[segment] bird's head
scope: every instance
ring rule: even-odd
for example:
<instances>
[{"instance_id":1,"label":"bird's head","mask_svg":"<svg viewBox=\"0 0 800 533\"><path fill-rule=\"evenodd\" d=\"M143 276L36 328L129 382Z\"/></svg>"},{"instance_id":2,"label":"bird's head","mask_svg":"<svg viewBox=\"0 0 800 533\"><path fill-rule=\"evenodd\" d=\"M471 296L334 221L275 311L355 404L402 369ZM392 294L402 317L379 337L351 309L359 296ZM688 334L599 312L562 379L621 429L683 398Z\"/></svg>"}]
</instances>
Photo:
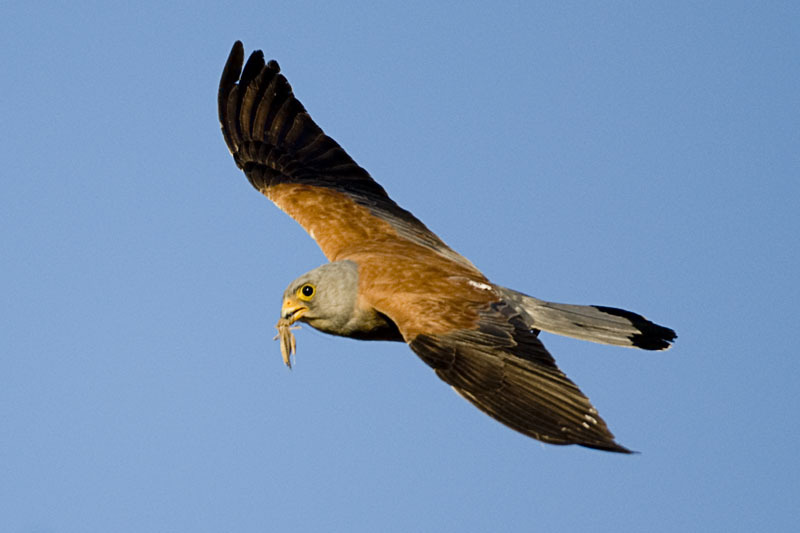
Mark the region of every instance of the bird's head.
<instances>
[{"instance_id":1,"label":"bird's head","mask_svg":"<svg viewBox=\"0 0 800 533\"><path fill-rule=\"evenodd\" d=\"M323 265L299 277L288 286L283 295L281 314L281 318L291 323L298 321L304 322L321 331L336 335L348 335L349 324L354 316L358 292L358 267L353 261L338 261Z\"/></svg>"}]
</instances>

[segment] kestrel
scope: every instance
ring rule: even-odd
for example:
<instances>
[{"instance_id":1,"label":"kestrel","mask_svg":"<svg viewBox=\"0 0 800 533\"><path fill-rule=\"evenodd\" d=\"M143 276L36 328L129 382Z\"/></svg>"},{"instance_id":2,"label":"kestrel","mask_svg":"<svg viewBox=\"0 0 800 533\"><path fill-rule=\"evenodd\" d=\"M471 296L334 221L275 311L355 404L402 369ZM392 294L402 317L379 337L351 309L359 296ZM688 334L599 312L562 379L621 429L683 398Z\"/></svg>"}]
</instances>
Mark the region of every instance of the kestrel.
<instances>
[{"instance_id":1,"label":"kestrel","mask_svg":"<svg viewBox=\"0 0 800 533\"><path fill-rule=\"evenodd\" d=\"M664 351L676 337L675 332L632 312L610 307L552 303L497 285L486 278L470 261L453 250L410 213L393 202L382 187L312 120L273 60L266 64L262 51L253 52L242 70L245 48L237 40L224 67L218 94L218 110L224 138L237 166L244 171L251 184L304 227L330 262L293 280L284 293L280 322L285 352L293 349L294 340L287 328L297 320L326 333L359 339L404 342L455 391L488 415L527 436L552 444L574 444L614 452L631 453L618 443L588 399L559 368L538 337L542 331L599 343Z\"/></svg>"}]
</instances>

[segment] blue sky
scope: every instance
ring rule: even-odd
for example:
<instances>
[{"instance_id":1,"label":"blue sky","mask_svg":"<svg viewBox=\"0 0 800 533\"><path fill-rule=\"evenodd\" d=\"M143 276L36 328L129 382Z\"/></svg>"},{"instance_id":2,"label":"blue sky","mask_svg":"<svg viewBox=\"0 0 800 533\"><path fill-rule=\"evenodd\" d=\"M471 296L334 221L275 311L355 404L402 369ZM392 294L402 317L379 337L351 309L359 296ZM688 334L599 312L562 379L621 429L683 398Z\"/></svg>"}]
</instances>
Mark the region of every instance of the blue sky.
<instances>
[{"instance_id":1,"label":"blue sky","mask_svg":"<svg viewBox=\"0 0 800 533\"><path fill-rule=\"evenodd\" d=\"M89 4L6 2L0 7L2 156L0 259L0 511L6 531L483 531L492 529L590 531L789 531L795 524L800 482L797 323L800 211L800 9L793 2L732 2L489 4L224 2L214 6L191 3ZM403 345L332 338L305 327L299 333L295 370L288 372L272 339L285 284L325 259L303 230L250 187L226 151L216 118L216 89L222 66L235 39L278 60L312 117L402 204L495 281L547 300L625 307L678 330L678 343L667 353L641 352L542 335L561 367L592 400L622 444L643 452L635 457L540 444L495 423L456 395Z\"/></svg>"}]
</instances>

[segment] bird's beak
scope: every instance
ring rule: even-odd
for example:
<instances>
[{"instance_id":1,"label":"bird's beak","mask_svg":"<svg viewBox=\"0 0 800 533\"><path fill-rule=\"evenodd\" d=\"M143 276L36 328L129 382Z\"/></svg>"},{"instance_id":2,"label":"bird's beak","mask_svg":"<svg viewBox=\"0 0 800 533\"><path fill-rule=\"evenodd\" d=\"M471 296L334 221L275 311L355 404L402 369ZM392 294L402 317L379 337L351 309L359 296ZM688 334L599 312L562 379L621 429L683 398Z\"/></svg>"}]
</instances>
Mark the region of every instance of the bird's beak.
<instances>
[{"instance_id":1,"label":"bird's beak","mask_svg":"<svg viewBox=\"0 0 800 533\"><path fill-rule=\"evenodd\" d=\"M287 320L290 325L300 319L304 314L308 312L308 308L295 302L292 299L288 298L283 301L281 312L281 318Z\"/></svg>"}]
</instances>

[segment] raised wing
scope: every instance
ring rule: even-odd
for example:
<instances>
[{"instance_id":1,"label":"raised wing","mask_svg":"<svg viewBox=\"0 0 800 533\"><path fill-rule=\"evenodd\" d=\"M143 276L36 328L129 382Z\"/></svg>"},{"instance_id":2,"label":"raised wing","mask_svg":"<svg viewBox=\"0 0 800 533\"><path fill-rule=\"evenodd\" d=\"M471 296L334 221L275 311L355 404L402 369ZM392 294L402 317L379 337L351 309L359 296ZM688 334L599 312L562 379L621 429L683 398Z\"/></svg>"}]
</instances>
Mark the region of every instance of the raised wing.
<instances>
[{"instance_id":1,"label":"raised wing","mask_svg":"<svg viewBox=\"0 0 800 533\"><path fill-rule=\"evenodd\" d=\"M328 259L332 261L345 258L365 241L406 240L434 251L438 254L471 269L476 269L469 261L448 247L420 221L389 198L384 189L333 140L317 126L294 95L288 82L275 61L265 63L262 51L253 52L243 69L244 51L242 43L237 40L232 49L221 78L218 96L218 109L223 135L236 163L245 173L252 185L302 225L317 242Z\"/></svg>"}]
</instances>

